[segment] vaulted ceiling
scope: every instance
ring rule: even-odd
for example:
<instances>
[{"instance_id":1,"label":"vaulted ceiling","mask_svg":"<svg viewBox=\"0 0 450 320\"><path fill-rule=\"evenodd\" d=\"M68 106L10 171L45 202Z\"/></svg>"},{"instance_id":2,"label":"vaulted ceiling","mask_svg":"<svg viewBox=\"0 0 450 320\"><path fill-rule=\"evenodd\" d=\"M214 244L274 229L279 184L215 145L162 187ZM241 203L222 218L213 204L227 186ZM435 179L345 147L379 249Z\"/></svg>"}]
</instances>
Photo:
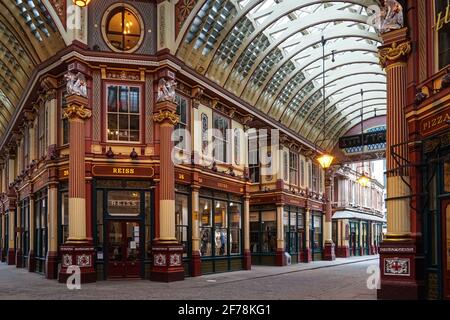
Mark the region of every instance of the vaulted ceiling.
<instances>
[{"instance_id":1,"label":"vaulted ceiling","mask_svg":"<svg viewBox=\"0 0 450 320\"><path fill-rule=\"evenodd\" d=\"M37 65L46 60L53 55L59 50L64 47L64 43L48 11L41 0L7 0L5 1L0 1L0 141L3 136L12 115L26 87L32 73Z\"/></svg>"},{"instance_id":2,"label":"vaulted ceiling","mask_svg":"<svg viewBox=\"0 0 450 320\"><path fill-rule=\"evenodd\" d=\"M187 27L176 53L186 64L300 135L325 148L333 147L339 137L360 121L360 112L362 104L364 119L386 114L386 76L379 64L377 53L381 40L370 22L374 7L380 3L374 0L327 1L307 0L199 0L186 20ZM322 130L325 124L325 140ZM326 44L322 46L322 35ZM325 99L323 92L325 82ZM364 93L361 98L361 88Z\"/></svg>"}]
</instances>

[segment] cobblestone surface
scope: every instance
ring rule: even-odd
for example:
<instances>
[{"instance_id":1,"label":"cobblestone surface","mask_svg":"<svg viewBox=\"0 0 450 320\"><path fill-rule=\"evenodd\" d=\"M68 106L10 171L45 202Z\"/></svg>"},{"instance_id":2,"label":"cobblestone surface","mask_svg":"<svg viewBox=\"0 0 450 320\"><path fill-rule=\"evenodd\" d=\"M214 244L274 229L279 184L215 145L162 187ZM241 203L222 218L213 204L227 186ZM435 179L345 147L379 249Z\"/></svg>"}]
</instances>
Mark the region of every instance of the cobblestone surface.
<instances>
[{"instance_id":1,"label":"cobblestone surface","mask_svg":"<svg viewBox=\"0 0 450 320\"><path fill-rule=\"evenodd\" d=\"M159 283L146 280L117 280L101 281L91 284L83 284L81 290L68 290L66 286L54 280L46 280L43 276L0 263L0 299L123 299L127 300L138 299L160 299L164 300L177 299L185 300L222 299L232 300L241 299L257 300L318 299L356 299L369 300L376 299L376 290L367 289L367 280L369 276L366 269L371 265L378 266L378 255L344 259L338 259L332 262L321 261L282 267L253 266L251 271L242 271L208 275L192 278L188 278L184 281L169 283Z\"/></svg>"}]
</instances>

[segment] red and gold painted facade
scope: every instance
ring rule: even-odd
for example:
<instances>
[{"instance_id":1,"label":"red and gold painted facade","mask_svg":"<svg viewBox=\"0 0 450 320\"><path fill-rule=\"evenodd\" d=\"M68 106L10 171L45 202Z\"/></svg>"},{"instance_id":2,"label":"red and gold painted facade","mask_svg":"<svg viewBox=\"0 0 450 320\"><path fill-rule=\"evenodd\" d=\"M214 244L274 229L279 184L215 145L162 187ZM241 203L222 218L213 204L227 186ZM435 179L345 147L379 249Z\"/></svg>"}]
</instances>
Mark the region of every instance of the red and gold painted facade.
<instances>
[{"instance_id":1,"label":"red and gold painted facade","mask_svg":"<svg viewBox=\"0 0 450 320\"><path fill-rule=\"evenodd\" d=\"M334 260L335 248L332 238L332 187L327 175L315 162L317 152L301 138L281 127L274 127L265 116L248 109L226 91L187 66L174 55L165 36L174 28L177 34L185 29L182 20L197 3L182 0L169 12L170 5L166 2L135 2L141 11L152 13L160 28L150 32L153 25L149 23L142 45L133 53L120 53L108 50L92 21L86 21L90 34L66 34L66 47L36 67L26 93L20 103L0 147L0 167L1 259L9 264L45 274L47 278L64 282L70 274L70 266L80 267L82 282L90 282L106 278L129 275L160 281L173 281L210 272L250 269L259 244L251 236L253 228L260 228L250 215L268 205L274 228L266 263L282 266L290 262L308 262L314 259ZM281 150L265 149L268 153L282 151L282 159L272 158L277 173L266 175L260 174L248 165L248 149L245 142L228 141L228 161L218 161L211 152L203 151L204 140L213 140L195 128L204 120L207 127L212 129L215 116L226 120L230 129L281 129ZM218 205L226 202L228 211L237 202L240 207L237 221L230 221L239 234L236 247L228 248L227 260L214 258L223 253L216 245L224 239L215 237L215 254L205 258L200 228L204 228L202 198ZM128 133L115 140L110 133L110 92L133 89L139 119L131 129L132 112L128 112ZM175 165L172 159L173 143L172 134L176 126L182 124L191 132L192 151L174 149L183 162ZM184 119L179 113L180 101L158 101L158 84L161 79L176 79L176 95L185 102ZM87 83L87 97L67 94L64 76L69 72L83 74ZM184 226L176 221L177 197L180 187L186 188L187 202L187 233L177 233ZM49 1L64 24L67 20L59 1ZM89 13L92 17L105 3L93 0ZM288 240L285 226L299 228L294 237ZM163 20L171 13L175 19ZM139 252L133 259L129 252ZM129 194L130 198L123 200L123 194ZM132 139L127 135L136 130Z\"/></svg>"},{"instance_id":2,"label":"red and gold painted facade","mask_svg":"<svg viewBox=\"0 0 450 320\"><path fill-rule=\"evenodd\" d=\"M387 199L388 233L380 248L381 287L378 298L389 299L412 299L425 298L434 299L449 298L449 290L448 273L446 269L448 232L445 227L445 197L439 196L444 192L439 180L446 181L448 172L442 170L446 152L445 145L449 122L447 122L450 92L447 84L449 76L447 68L439 68L439 41L437 24L439 13L436 9L440 1L420 1L406 0L407 28L383 34L384 46L380 48L380 61L386 69L388 78L387 151L388 192ZM431 225L436 223L442 226L437 229ZM432 273L431 269L440 271Z\"/></svg>"}]
</instances>

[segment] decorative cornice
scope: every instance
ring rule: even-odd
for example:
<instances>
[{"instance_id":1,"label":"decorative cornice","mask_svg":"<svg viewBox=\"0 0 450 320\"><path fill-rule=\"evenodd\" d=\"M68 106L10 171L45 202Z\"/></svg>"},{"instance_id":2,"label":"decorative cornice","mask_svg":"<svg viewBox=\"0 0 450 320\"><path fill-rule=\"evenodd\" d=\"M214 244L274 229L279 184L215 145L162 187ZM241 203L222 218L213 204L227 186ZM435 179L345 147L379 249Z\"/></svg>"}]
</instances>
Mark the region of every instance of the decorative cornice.
<instances>
[{"instance_id":1,"label":"decorative cornice","mask_svg":"<svg viewBox=\"0 0 450 320\"><path fill-rule=\"evenodd\" d=\"M163 110L165 111L161 110L159 112L154 114L153 116L153 120L156 122L162 122L166 120L170 121L173 125L176 125L179 121L179 117L176 113L175 111Z\"/></svg>"},{"instance_id":2,"label":"decorative cornice","mask_svg":"<svg viewBox=\"0 0 450 320\"><path fill-rule=\"evenodd\" d=\"M407 42L403 42L399 44L396 43L398 42L393 42L391 46L380 49L378 54L380 61L380 63L384 69L387 65L387 62L390 61L394 61L394 62L399 59L403 56L407 56L411 51L411 43L412 42L408 41Z\"/></svg>"},{"instance_id":3,"label":"decorative cornice","mask_svg":"<svg viewBox=\"0 0 450 320\"><path fill-rule=\"evenodd\" d=\"M63 117L65 118L69 118L69 119L78 117L79 118L84 120L89 118L93 115L92 114L91 110L88 109L83 106L76 104L70 104L64 111Z\"/></svg>"}]
</instances>

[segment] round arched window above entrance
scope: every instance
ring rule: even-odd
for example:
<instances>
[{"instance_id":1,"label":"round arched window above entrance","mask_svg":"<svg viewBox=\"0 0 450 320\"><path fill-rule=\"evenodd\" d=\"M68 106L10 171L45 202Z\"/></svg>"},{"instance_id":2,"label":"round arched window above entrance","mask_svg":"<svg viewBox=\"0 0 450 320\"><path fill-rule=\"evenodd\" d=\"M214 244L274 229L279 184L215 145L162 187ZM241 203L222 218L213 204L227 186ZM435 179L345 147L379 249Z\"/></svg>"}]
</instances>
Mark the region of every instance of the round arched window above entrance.
<instances>
[{"instance_id":1,"label":"round arched window above entrance","mask_svg":"<svg viewBox=\"0 0 450 320\"><path fill-rule=\"evenodd\" d=\"M144 27L142 19L138 11L129 5L122 3L118 3L108 8L105 13L102 20L102 34L107 44L113 51L130 53L136 51L142 43L144 36Z\"/></svg>"}]
</instances>

